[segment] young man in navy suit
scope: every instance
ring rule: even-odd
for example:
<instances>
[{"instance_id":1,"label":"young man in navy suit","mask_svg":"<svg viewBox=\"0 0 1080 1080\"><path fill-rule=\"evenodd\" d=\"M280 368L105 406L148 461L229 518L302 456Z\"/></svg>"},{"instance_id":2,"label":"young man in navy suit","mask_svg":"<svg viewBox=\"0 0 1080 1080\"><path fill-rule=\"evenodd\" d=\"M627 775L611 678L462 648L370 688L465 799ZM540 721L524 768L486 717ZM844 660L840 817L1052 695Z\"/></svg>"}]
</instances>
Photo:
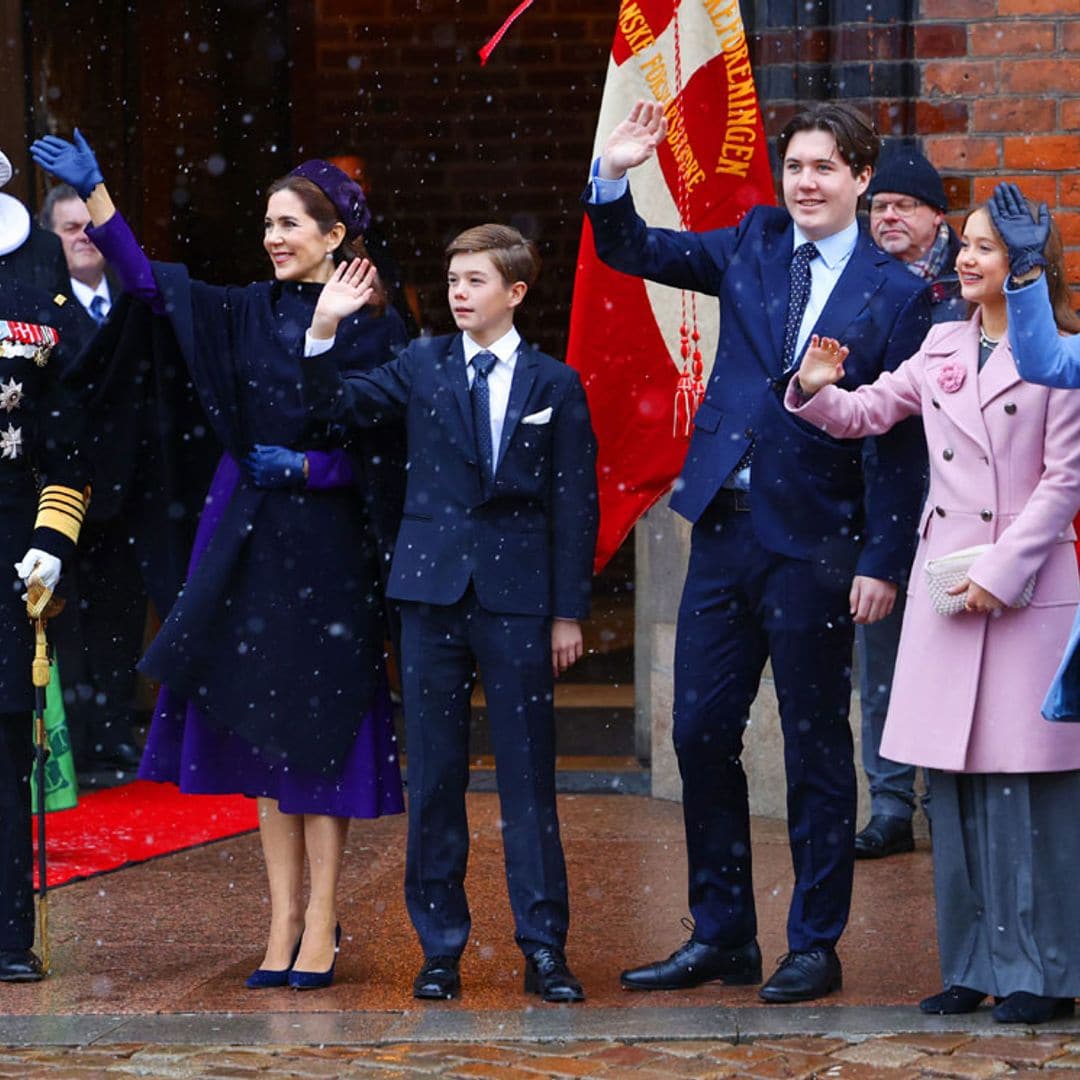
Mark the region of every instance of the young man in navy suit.
<instances>
[{"instance_id":1,"label":"young man in navy suit","mask_svg":"<svg viewBox=\"0 0 1080 1080\"><path fill-rule=\"evenodd\" d=\"M527 958L524 989L552 1002L581 1002L585 994L564 959L568 916L567 881L556 810L553 681L582 655L581 619L587 617L598 519L594 439L584 392L575 371L525 344L514 327L514 313L539 272L538 254L516 229L486 224L460 234L447 249L449 303L461 334L414 340L396 360L365 374L342 378L331 352L312 355L332 344L338 321L366 303L374 273L365 263L342 266L322 292L306 342L305 392L314 411L335 423L369 426L385 418L405 416L408 478L404 514L392 561L388 595L401 604L403 684L408 756L409 824L405 884L407 905L426 957L413 986L417 998L448 999L460 994L459 958L468 940L470 920L464 884L469 839L466 812L470 699L477 664L481 669L495 753L507 879L518 944Z\"/></svg>"},{"instance_id":2,"label":"young man in navy suit","mask_svg":"<svg viewBox=\"0 0 1080 1080\"><path fill-rule=\"evenodd\" d=\"M784 414L782 396L812 331L851 343L845 387L871 381L915 352L931 322L925 286L860 231L855 212L877 157L879 141L863 114L842 103L818 103L791 119L777 139L786 209L753 207L738 226L698 234L647 228L634 210L624 173L651 158L667 129L661 106L640 101L608 139L585 198L599 256L617 270L719 297L720 334L715 361L671 507L693 523L691 554L676 630L673 735L683 781L693 936L669 958L622 974L628 990L677 989L715 980L756 984L762 976L752 885L747 785L740 759L743 733L766 659L771 659L784 737L790 840L796 878L787 927L789 951L759 994L767 1003L811 1000L841 987L841 965L834 949L848 918L853 873L856 785L848 717L853 623L871 623L887 615L911 564L926 463L919 426L897 427L864 457L861 442L834 440Z\"/></svg>"}]
</instances>

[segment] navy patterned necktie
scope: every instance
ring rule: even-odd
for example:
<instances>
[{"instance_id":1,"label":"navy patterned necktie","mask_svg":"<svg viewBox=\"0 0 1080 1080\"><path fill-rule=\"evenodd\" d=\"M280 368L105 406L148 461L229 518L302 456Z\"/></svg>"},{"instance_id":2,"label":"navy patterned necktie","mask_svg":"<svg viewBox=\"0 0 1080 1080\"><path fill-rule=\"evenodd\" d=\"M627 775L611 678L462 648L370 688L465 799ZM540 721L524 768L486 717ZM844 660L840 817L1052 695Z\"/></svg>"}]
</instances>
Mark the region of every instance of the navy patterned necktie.
<instances>
[{"instance_id":1,"label":"navy patterned necktie","mask_svg":"<svg viewBox=\"0 0 1080 1080\"><path fill-rule=\"evenodd\" d=\"M796 360L795 353L799 332L811 291L810 262L819 254L813 243L806 243L795 250L790 266L789 302L785 329L782 362L782 370L785 374L794 367Z\"/></svg>"},{"instance_id":2,"label":"navy patterned necktie","mask_svg":"<svg viewBox=\"0 0 1080 1080\"><path fill-rule=\"evenodd\" d=\"M496 355L488 351L482 351L473 356L471 363L474 369L474 377L471 390L471 400L478 455L481 462L485 481L490 481L494 474L494 461L490 411L490 398L488 377L497 360Z\"/></svg>"},{"instance_id":3,"label":"navy patterned necktie","mask_svg":"<svg viewBox=\"0 0 1080 1080\"><path fill-rule=\"evenodd\" d=\"M107 318L107 314L105 310L106 299L100 295L95 295L90 302L89 313L99 327L104 324Z\"/></svg>"}]
</instances>

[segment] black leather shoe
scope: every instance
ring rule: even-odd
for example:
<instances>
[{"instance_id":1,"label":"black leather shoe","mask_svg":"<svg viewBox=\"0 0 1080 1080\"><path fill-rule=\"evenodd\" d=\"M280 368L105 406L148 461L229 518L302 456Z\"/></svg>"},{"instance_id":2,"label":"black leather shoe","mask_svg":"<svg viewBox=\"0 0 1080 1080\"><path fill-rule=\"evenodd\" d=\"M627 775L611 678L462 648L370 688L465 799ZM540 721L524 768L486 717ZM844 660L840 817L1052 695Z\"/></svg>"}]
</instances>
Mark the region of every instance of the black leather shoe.
<instances>
[{"instance_id":1,"label":"black leather shoe","mask_svg":"<svg viewBox=\"0 0 1080 1080\"><path fill-rule=\"evenodd\" d=\"M420 999L450 1000L460 996L461 984L458 957L437 956L425 959L423 966L413 982L413 997Z\"/></svg>"},{"instance_id":2,"label":"black leather shoe","mask_svg":"<svg viewBox=\"0 0 1080 1080\"><path fill-rule=\"evenodd\" d=\"M720 981L728 985L756 985L762 981L762 964L760 950L756 939L734 949L697 942L692 938L666 959L623 972L619 978L624 989L647 991L684 989L696 987L712 981Z\"/></svg>"},{"instance_id":3,"label":"black leather shoe","mask_svg":"<svg viewBox=\"0 0 1080 1080\"><path fill-rule=\"evenodd\" d=\"M16 983L21 982L36 982L44 979L45 973L38 957L31 950L0 950L0 982Z\"/></svg>"},{"instance_id":4,"label":"black leather shoe","mask_svg":"<svg viewBox=\"0 0 1080 1080\"><path fill-rule=\"evenodd\" d=\"M759 998L768 1003L790 1003L817 999L842 988L842 971L840 962L834 950L822 947L803 952L790 952L781 959L778 969L759 991Z\"/></svg>"},{"instance_id":5,"label":"black leather shoe","mask_svg":"<svg viewBox=\"0 0 1080 1080\"><path fill-rule=\"evenodd\" d=\"M1006 1023L1041 1024L1053 1019L1072 1017L1075 1012L1075 1000L1070 998L1059 998L1040 996L1025 992L1013 992L992 1009L992 1017L996 1022Z\"/></svg>"},{"instance_id":6,"label":"black leather shoe","mask_svg":"<svg viewBox=\"0 0 1080 1080\"><path fill-rule=\"evenodd\" d=\"M572 1003L585 1001L585 994L580 983L570 970L562 950L542 946L527 957L524 981L524 989L526 993L539 995L543 1001L553 1003Z\"/></svg>"},{"instance_id":7,"label":"black leather shoe","mask_svg":"<svg viewBox=\"0 0 1080 1080\"><path fill-rule=\"evenodd\" d=\"M856 859L877 859L900 853L910 852L914 850L914 841L912 824L909 819L883 815L873 815L865 828L856 835L854 843Z\"/></svg>"},{"instance_id":8,"label":"black leather shoe","mask_svg":"<svg viewBox=\"0 0 1080 1080\"><path fill-rule=\"evenodd\" d=\"M919 1004L920 1011L929 1015L959 1015L974 1012L988 996L980 991L959 985L953 985L936 994L923 999Z\"/></svg>"}]
</instances>

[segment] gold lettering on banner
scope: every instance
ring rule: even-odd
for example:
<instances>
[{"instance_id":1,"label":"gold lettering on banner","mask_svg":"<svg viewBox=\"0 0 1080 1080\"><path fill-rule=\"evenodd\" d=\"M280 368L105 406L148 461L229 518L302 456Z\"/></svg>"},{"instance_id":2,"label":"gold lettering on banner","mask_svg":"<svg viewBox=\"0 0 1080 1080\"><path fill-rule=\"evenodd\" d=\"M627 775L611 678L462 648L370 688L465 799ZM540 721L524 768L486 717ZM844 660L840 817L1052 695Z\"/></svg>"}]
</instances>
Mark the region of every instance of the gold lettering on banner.
<instances>
[{"instance_id":1,"label":"gold lettering on banner","mask_svg":"<svg viewBox=\"0 0 1080 1080\"><path fill-rule=\"evenodd\" d=\"M635 0L621 0L618 18L619 29L636 60L650 93L664 109L668 124L666 140L671 150L686 191L692 191L695 186L706 178L706 173L693 152L685 125L681 103L674 98L663 55L658 51L648 57L641 55L656 46L656 39L647 20Z\"/></svg>"},{"instance_id":2,"label":"gold lettering on banner","mask_svg":"<svg viewBox=\"0 0 1080 1080\"><path fill-rule=\"evenodd\" d=\"M737 0L704 0L704 7L717 34L723 55L727 82L727 109L723 143L714 172L746 178L754 154L760 126L760 116L752 74L746 37Z\"/></svg>"}]
</instances>

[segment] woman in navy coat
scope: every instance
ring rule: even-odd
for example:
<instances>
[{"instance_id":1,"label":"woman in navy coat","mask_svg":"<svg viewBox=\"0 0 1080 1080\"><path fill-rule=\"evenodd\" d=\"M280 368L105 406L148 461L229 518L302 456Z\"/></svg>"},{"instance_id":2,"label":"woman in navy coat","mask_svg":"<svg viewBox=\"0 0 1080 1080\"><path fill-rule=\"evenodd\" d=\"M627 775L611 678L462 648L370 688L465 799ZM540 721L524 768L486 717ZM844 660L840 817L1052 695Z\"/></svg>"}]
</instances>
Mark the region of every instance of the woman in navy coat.
<instances>
[{"instance_id":1,"label":"woman in navy coat","mask_svg":"<svg viewBox=\"0 0 1080 1080\"><path fill-rule=\"evenodd\" d=\"M330 985L339 937L334 897L349 818L400 812L403 808L397 755L383 667L384 601L380 575L380 540L395 530L385 514L404 478L391 464L390 442L345 442L342 432L309 419L299 389L303 336L324 283L339 260L362 251L362 231L369 217L360 187L325 162L308 161L269 188L263 243L274 269L274 281L224 288L191 280L182 266L150 264L108 195L92 151L76 130L74 144L49 135L31 147L37 163L81 192L91 216L93 240L122 278L125 289L168 317L210 425L226 449L207 497L184 588L144 660L141 669L164 684L139 775L198 793L238 792L258 798L260 832L269 879L271 922L265 958L246 983L251 988L288 985L301 990ZM387 360L406 337L398 315L384 305L350 320L348 364L367 369ZM305 857L310 869L310 892L305 904L302 889Z\"/></svg>"}]
</instances>

